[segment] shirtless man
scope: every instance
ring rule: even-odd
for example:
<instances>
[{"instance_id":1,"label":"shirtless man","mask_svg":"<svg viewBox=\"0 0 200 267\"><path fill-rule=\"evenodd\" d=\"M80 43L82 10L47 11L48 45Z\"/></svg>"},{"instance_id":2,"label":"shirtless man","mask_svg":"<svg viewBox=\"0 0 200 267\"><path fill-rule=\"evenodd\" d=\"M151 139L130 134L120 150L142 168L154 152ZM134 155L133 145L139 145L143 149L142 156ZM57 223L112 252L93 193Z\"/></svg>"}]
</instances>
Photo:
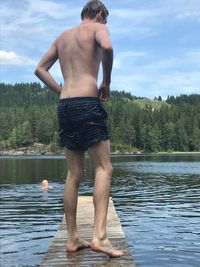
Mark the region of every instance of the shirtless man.
<instances>
[{"instance_id":1,"label":"shirtless man","mask_svg":"<svg viewBox=\"0 0 200 267\"><path fill-rule=\"evenodd\" d=\"M43 57L36 68L35 73L49 88L60 95L60 100L58 106L58 117L59 125L60 143L65 149L66 156L68 161L68 172L65 186L64 197L64 204L68 234L67 252L74 252L81 248L91 247L92 251L102 252L112 257L119 257L123 255L122 251L114 249L107 237L106 228L106 222L110 190L110 180L112 173L112 166L110 158L110 147L109 136L105 120L107 115L100 101L105 101L109 99L110 91L111 73L113 61L113 50L107 27L105 25L107 21L108 11L101 1L96 0L87 2L81 13L82 23L78 26L63 32L55 41ZM84 152L87 150L91 158L95 173L95 179L93 197L95 211L93 239L90 244L81 238L77 230L76 217L78 191L80 178L84 170ZM53 78L49 72L50 67L55 63L58 58L64 80L64 84L62 88ZM97 81L99 66L102 61L103 80L99 88L97 86Z\"/></svg>"}]
</instances>

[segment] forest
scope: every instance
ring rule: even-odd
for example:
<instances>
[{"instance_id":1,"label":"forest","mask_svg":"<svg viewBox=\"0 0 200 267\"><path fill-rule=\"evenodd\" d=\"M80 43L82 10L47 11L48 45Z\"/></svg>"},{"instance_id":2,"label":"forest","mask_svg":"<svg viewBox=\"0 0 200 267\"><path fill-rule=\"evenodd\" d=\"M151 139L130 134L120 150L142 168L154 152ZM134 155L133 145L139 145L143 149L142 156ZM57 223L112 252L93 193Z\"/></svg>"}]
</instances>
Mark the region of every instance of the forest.
<instances>
[{"instance_id":1,"label":"forest","mask_svg":"<svg viewBox=\"0 0 200 267\"><path fill-rule=\"evenodd\" d=\"M107 121L111 136L111 151L120 153L149 152L172 152L176 151L195 152L200 151L200 95L196 94L188 95L170 96L164 101L160 96L156 97L152 100L147 98L136 97L124 91L112 91L110 101L103 104L108 113L108 119ZM42 86L38 83L18 83L13 85L2 83L0 85L0 150L5 150L9 149L29 146L35 143L42 143L50 146L53 153L59 150L59 140L57 116L57 104L60 97L47 88Z\"/></svg>"}]
</instances>

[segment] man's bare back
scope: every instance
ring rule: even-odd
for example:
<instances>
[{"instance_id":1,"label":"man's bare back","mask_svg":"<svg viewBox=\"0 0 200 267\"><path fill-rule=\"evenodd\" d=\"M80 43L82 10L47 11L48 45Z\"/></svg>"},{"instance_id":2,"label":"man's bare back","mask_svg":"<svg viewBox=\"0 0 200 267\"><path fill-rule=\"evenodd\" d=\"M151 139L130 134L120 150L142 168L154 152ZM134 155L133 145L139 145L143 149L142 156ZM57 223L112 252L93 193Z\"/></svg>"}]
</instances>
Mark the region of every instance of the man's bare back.
<instances>
[{"instance_id":1,"label":"man's bare back","mask_svg":"<svg viewBox=\"0 0 200 267\"><path fill-rule=\"evenodd\" d=\"M102 100L107 100L109 96L110 76L112 65L112 57L112 46L107 28L104 24L98 23L85 19L80 25L64 32L58 37L43 57L39 63L35 73L40 79L55 92L60 93L60 99L64 98L82 96L82 97L87 96L96 97L102 93ZM48 71L58 58L59 61L64 81L64 85L61 87L57 84ZM103 67L103 81L98 91L97 83L98 73L101 60Z\"/></svg>"},{"instance_id":2,"label":"man's bare back","mask_svg":"<svg viewBox=\"0 0 200 267\"><path fill-rule=\"evenodd\" d=\"M83 23L79 26L64 32L60 35L56 41L56 44L58 52L58 56L64 80L64 83L60 98L72 97L79 96L98 96L97 78L101 59L101 51L100 46L97 42L96 38L96 32L101 28L98 23Z\"/></svg>"}]
</instances>

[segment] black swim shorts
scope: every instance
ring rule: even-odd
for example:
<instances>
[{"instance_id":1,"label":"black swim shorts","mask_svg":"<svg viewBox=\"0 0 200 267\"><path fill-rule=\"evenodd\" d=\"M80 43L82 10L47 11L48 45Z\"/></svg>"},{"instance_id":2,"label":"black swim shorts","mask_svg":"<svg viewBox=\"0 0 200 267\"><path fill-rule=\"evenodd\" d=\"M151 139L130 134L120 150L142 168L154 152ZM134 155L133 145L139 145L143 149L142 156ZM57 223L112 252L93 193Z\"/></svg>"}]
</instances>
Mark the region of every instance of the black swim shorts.
<instances>
[{"instance_id":1,"label":"black swim shorts","mask_svg":"<svg viewBox=\"0 0 200 267\"><path fill-rule=\"evenodd\" d=\"M110 138L107 127L106 122L107 114L102 105L98 97L75 97L71 98L60 99L57 107L59 128L60 146L65 147L71 150L81 150L85 151L93 144Z\"/></svg>"}]
</instances>

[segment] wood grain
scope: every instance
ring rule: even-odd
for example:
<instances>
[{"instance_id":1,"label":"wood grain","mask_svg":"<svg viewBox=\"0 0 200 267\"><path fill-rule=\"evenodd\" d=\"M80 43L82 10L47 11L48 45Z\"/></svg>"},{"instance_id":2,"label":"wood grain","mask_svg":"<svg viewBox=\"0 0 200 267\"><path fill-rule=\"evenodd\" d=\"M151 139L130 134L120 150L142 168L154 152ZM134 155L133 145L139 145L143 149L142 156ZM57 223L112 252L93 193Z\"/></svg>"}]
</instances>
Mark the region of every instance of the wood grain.
<instances>
[{"instance_id":1,"label":"wood grain","mask_svg":"<svg viewBox=\"0 0 200 267\"><path fill-rule=\"evenodd\" d=\"M102 253L98 253L94 252L89 249L80 250L74 253L66 253L67 233L65 218L64 216L61 224L58 230L55 235L53 240L40 265L42 267L64 267L68 266L81 267L95 267L93 266L104 267L106 266L111 267L118 267L122 266L127 267L135 267L135 265L127 244L124 233L121 226L120 221L116 213L114 205L112 200L110 197L109 204L108 214L107 221L107 230L108 236L113 246L117 249L123 250L124 256L120 258L110 258L106 255ZM87 241L91 241L93 231L94 209L93 204L92 197L83 196L79 196L78 202L77 219L78 229L80 234L82 238L86 239Z\"/></svg>"}]
</instances>

